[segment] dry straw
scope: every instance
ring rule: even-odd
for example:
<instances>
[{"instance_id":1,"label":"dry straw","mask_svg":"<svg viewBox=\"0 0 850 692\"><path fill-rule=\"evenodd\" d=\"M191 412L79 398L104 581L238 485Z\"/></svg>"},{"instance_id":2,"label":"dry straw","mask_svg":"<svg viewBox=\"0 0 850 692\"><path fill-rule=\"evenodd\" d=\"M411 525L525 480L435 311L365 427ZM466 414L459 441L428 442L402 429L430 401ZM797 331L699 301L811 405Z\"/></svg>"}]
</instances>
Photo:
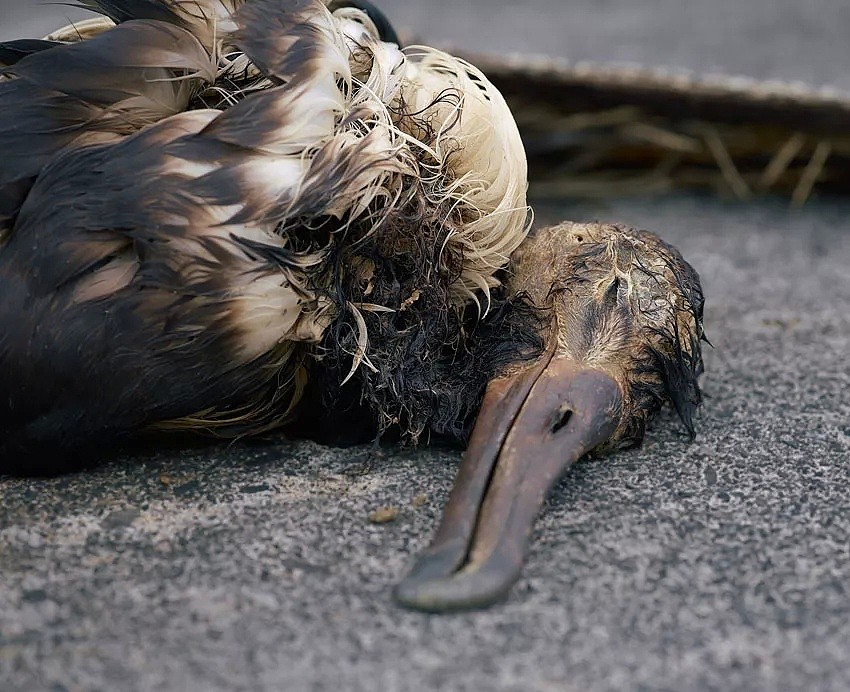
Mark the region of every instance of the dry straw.
<instances>
[{"instance_id":1,"label":"dry straw","mask_svg":"<svg viewBox=\"0 0 850 692\"><path fill-rule=\"evenodd\" d=\"M614 65L574 64L547 58L474 56L470 59L481 67L504 94L515 115L527 146L532 192L536 198L593 198L666 192L675 188L700 189L745 200L764 193L782 194L801 207L818 191L850 192L850 95L831 89L814 89L803 84L772 82L722 76L697 76L687 73Z\"/></svg>"}]
</instances>

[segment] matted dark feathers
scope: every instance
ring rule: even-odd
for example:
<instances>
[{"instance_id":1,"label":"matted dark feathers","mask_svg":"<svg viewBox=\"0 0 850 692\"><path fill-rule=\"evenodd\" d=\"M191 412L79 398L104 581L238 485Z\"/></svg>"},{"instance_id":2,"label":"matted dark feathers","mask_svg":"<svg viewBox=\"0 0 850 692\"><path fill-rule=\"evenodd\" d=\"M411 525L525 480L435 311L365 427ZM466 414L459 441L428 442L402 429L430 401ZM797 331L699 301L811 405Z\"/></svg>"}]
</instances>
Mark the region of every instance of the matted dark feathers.
<instances>
[{"instance_id":1,"label":"matted dark feathers","mask_svg":"<svg viewBox=\"0 0 850 692\"><path fill-rule=\"evenodd\" d=\"M233 106L210 122L201 132L175 141L168 151L188 162L195 164L200 172L186 188L208 203L233 207L233 212L223 222L299 225L303 217L341 216L354 212L354 201L367 196L367 192L381 177L408 171L395 154L396 147L382 128L330 135L337 112L343 105L301 87L307 85L289 83L257 94Z\"/></svg>"},{"instance_id":2,"label":"matted dark feathers","mask_svg":"<svg viewBox=\"0 0 850 692\"><path fill-rule=\"evenodd\" d=\"M707 341L703 330L704 296L698 272L684 259L679 250L656 235L647 231L617 226L635 241L653 249L652 257L656 260L657 266L648 266L641 258L641 253L634 252L635 262L660 290L664 287L669 293L668 303L671 318L651 326L654 321L649 317L644 328L650 337L643 341L645 359L653 372L661 374L660 384L652 378L636 378L635 392L648 399L636 406L648 410L647 421L662 404L671 403L690 437L695 438L694 415L703 401L699 380L704 371L702 343ZM644 432L642 428L635 435L635 441L641 441Z\"/></svg>"},{"instance_id":3,"label":"matted dark feathers","mask_svg":"<svg viewBox=\"0 0 850 692\"><path fill-rule=\"evenodd\" d=\"M20 206L34 178L53 155L82 135L121 134L130 133L185 109L198 82L214 78L214 68L206 51L190 33L176 27L158 22L135 21L124 24L85 42L57 46L28 55L8 70L9 79L0 82L0 151L4 152L0 166L0 238Z\"/></svg>"},{"instance_id":4,"label":"matted dark feathers","mask_svg":"<svg viewBox=\"0 0 850 692\"><path fill-rule=\"evenodd\" d=\"M346 230L347 242L332 244L316 278L334 304L349 306L331 324L322 345L321 369L326 403L331 409L355 387L377 437L394 430L413 443L428 431L463 441L468 434L488 381L510 364L538 357L543 348L541 333L546 313L532 306L521 293L508 299L502 289L489 293L491 309L483 320L474 302L463 311L452 306L452 289L466 262L461 250L445 243L452 224L442 222L458 213L447 199L444 206L434 206L424 198L405 215L393 214L375 229L353 225ZM352 373L351 358L362 352L364 334L369 335L365 364ZM341 384L352 377L352 381L343 388Z\"/></svg>"},{"instance_id":5,"label":"matted dark feathers","mask_svg":"<svg viewBox=\"0 0 850 692\"><path fill-rule=\"evenodd\" d=\"M251 0L240 7L234 17L238 27L234 37L235 42L251 59L254 64L267 76L285 82L322 71L329 76L348 74L349 65L340 52L328 49L332 33L336 30L329 11L324 5L313 0Z\"/></svg>"},{"instance_id":6,"label":"matted dark feathers","mask_svg":"<svg viewBox=\"0 0 850 692\"><path fill-rule=\"evenodd\" d=\"M0 149L4 153L0 159L0 243L8 231L16 213L25 199L34 180L42 168L59 149L86 131L92 120L93 108L87 104L58 93L46 91L38 86L21 79L0 82Z\"/></svg>"},{"instance_id":7,"label":"matted dark feathers","mask_svg":"<svg viewBox=\"0 0 850 692\"><path fill-rule=\"evenodd\" d=\"M80 7L99 13L111 19L115 24L137 19L155 20L180 25L182 20L174 8L177 2L165 0L78 0L76 4Z\"/></svg>"},{"instance_id":8,"label":"matted dark feathers","mask_svg":"<svg viewBox=\"0 0 850 692\"><path fill-rule=\"evenodd\" d=\"M299 293L283 290L292 299L289 317L284 304L278 313L274 334L289 331L290 344L246 350L245 327L238 318L253 319L251 310L233 310L258 292L258 302L266 301L263 286L286 286L286 272L242 251L208 208L182 189L188 178L164 151L169 141L200 130L214 113L196 112L179 115L120 142L64 150L39 176L0 255L0 283L5 289L0 308L0 324L16 326L0 334L0 361L7 376L0 378L0 465L20 464L30 472L38 471L41 456L58 466L81 457L92 444L105 445L150 424L195 415L213 405L229 413L232 435L240 428L240 418L251 410L250 428L262 427L263 420L254 407L259 400L268 406L270 419L281 416L292 393L280 371L295 373L298 358L292 339L298 338L295 326L301 313ZM313 260L293 252L288 265L301 268Z\"/></svg>"},{"instance_id":9,"label":"matted dark feathers","mask_svg":"<svg viewBox=\"0 0 850 692\"><path fill-rule=\"evenodd\" d=\"M217 53L217 43L234 28L230 17L244 0L79 0L78 5L99 13L118 23L139 19L160 21L174 25L189 31L212 53Z\"/></svg>"},{"instance_id":10,"label":"matted dark feathers","mask_svg":"<svg viewBox=\"0 0 850 692\"><path fill-rule=\"evenodd\" d=\"M0 42L0 68L12 66L24 58L34 53L40 52L63 44L62 42L57 41L34 39L20 39L10 41Z\"/></svg>"},{"instance_id":11,"label":"matted dark feathers","mask_svg":"<svg viewBox=\"0 0 850 692\"><path fill-rule=\"evenodd\" d=\"M667 345L666 349L654 349L657 361L664 374L663 379L666 397L672 404L691 438L695 438L694 415L701 404L703 398L698 378L705 372L702 351L702 343L709 343L703 331L704 296L699 275L674 247L662 240L663 247L667 248L678 289L683 298L683 302L679 309L689 313L686 324L691 323L694 329L682 329L678 320L666 332L656 335Z\"/></svg>"},{"instance_id":12,"label":"matted dark feathers","mask_svg":"<svg viewBox=\"0 0 850 692\"><path fill-rule=\"evenodd\" d=\"M208 53L195 37L187 31L160 21L136 20L114 28L86 41L59 46L52 50L33 53L8 71L14 77L22 78L43 88L72 96L99 106L113 106L134 98L145 98L151 102L153 122L183 110L188 103L182 78L192 77L208 81L215 80L216 68ZM141 104L131 103L128 109L140 109Z\"/></svg>"},{"instance_id":13,"label":"matted dark feathers","mask_svg":"<svg viewBox=\"0 0 850 692\"><path fill-rule=\"evenodd\" d=\"M435 286L428 286L417 299L436 309L388 315L363 311L362 316L370 333L369 367L358 369L350 385L340 386L350 370L350 355L357 350L357 321L350 312L337 319L323 342L324 355L309 384L315 395L300 418L338 413L343 417L337 430L314 430L325 443L376 440L388 434L414 443L423 435L435 434L464 444L467 440L489 381L512 365L538 357L543 349L541 331L546 312L530 305L523 296L506 297L501 291L491 296L491 310L483 320L473 307L466 314L446 313L435 301L441 295ZM354 416L358 430L352 431L345 417ZM442 344L440 337L456 341Z\"/></svg>"}]
</instances>

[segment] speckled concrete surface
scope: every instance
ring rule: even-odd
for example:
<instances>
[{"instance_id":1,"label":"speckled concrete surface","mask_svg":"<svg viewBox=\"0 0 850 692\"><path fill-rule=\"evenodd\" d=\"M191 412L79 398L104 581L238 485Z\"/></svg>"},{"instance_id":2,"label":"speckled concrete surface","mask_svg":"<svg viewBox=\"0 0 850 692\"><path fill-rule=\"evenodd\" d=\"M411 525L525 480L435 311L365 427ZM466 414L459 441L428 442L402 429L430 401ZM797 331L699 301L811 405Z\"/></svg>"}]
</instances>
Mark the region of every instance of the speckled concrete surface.
<instances>
[{"instance_id":1,"label":"speckled concrete surface","mask_svg":"<svg viewBox=\"0 0 850 692\"><path fill-rule=\"evenodd\" d=\"M581 465L566 477L539 523L528 568L507 603L482 613L431 617L396 609L389 591L430 536L459 460L454 450L336 449L285 441L263 445L165 450L124 459L92 472L46 481L0 480L0 690L374 690L439 689L462 690L845 690L850 688L850 317L850 203L821 201L795 214L780 203L729 204L693 196L564 210L540 208L540 218L614 219L654 228L678 245L702 273L708 298L707 327L716 348L708 354L707 399L694 444L683 439L672 415L661 416L642 449ZM401 510L394 523L375 525L366 516L384 504Z\"/></svg>"}]
</instances>

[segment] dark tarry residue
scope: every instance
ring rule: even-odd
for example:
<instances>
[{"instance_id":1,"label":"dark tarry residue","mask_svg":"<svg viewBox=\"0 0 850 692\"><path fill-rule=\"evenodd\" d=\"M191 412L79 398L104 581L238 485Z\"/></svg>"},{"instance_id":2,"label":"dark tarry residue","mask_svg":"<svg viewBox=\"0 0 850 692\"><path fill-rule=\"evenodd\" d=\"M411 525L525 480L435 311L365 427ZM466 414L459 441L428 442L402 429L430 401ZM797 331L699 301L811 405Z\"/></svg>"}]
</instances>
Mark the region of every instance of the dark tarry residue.
<instances>
[{"instance_id":1,"label":"dark tarry residue","mask_svg":"<svg viewBox=\"0 0 850 692\"><path fill-rule=\"evenodd\" d=\"M377 438L395 430L411 442L427 431L464 441L471 428L487 383L511 363L536 358L542 351L543 311L533 307L523 295L507 297L504 287L491 291L489 297L477 295L480 307L473 302L461 308L452 299L451 290L460 273L463 257L446 250L444 240L451 227L425 203L421 208L430 218L390 218L356 242L330 242L321 283L335 304L354 306L378 305L393 311L341 310L327 331L309 385L318 391L307 394L302 419L310 417L317 408L344 411L348 417L359 408L359 419ZM351 370L353 357L358 351L358 312L365 322L368 335L366 357L349 381L342 385ZM368 279L351 271L352 266L370 266ZM357 233L353 227L344 232Z\"/></svg>"}]
</instances>

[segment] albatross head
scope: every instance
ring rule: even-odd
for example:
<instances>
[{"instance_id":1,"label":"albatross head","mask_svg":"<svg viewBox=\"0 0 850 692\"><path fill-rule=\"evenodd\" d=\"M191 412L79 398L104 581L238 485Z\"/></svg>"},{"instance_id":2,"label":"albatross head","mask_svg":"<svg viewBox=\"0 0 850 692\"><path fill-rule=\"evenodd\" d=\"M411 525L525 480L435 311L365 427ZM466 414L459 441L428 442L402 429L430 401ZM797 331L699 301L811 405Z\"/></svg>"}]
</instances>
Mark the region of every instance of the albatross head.
<instances>
[{"instance_id":1,"label":"albatross head","mask_svg":"<svg viewBox=\"0 0 850 692\"><path fill-rule=\"evenodd\" d=\"M515 366L491 381L438 534L395 594L402 604L419 610L440 611L480 607L502 598L519 576L534 520L548 492L569 466L588 453L640 443L648 420L664 402L671 401L692 434L692 413L701 400L697 379L702 370L701 352L703 299L698 276L676 250L652 234L625 227L566 223L540 231L522 246L512 262L512 291L524 294L547 314L543 335L546 348L539 360Z\"/></svg>"}]
</instances>

